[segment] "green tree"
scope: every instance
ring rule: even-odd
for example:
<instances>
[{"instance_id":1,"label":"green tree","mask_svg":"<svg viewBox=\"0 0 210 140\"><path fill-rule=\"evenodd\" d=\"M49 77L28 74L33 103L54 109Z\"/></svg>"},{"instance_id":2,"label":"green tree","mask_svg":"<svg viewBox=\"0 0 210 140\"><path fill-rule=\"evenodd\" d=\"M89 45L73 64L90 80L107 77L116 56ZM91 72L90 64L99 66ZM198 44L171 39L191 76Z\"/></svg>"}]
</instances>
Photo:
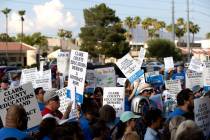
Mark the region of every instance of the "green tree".
<instances>
[{"instance_id":1,"label":"green tree","mask_svg":"<svg viewBox=\"0 0 210 140\"><path fill-rule=\"evenodd\" d=\"M108 57L112 57L119 58L129 52L128 42L126 42L126 39L124 35L126 31L123 27L122 24L117 16L115 16L115 11L111 9L104 4L100 4L88 9L84 9L84 12L85 26L81 28L81 32L78 36L82 39L81 50L86 51L93 57L98 57L100 53L101 54L104 55Z\"/></svg>"},{"instance_id":2,"label":"green tree","mask_svg":"<svg viewBox=\"0 0 210 140\"><path fill-rule=\"evenodd\" d=\"M154 40L150 40L146 43L148 43L147 54L148 57L156 58L161 61L162 61L164 57L168 57L172 56L173 57L175 61L181 60L182 59L181 50L175 47L175 46L174 42L169 41L171 40L161 39L152 39Z\"/></svg>"},{"instance_id":3,"label":"green tree","mask_svg":"<svg viewBox=\"0 0 210 140\"><path fill-rule=\"evenodd\" d=\"M191 22L189 24L189 30L191 34L192 32L192 43L194 43L194 38L196 33L197 34L200 30L200 28L198 24L193 24L195 23Z\"/></svg>"},{"instance_id":4,"label":"green tree","mask_svg":"<svg viewBox=\"0 0 210 140\"><path fill-rule=\"evenodd\" d=\"M142 19L138 16L134 17L135 18L128 16L130 17L126 17L126 19L124 21L125 26L128 26L126 27L130 30L126 32L125 35L126 39L129 41L131 41L133 38L133 28L134 30L137 26L138 25L140 24L141 20Z\"/></svg>"},{"instance_id":5,"label":"green tree","mask_svg":"<svg viewBox=\"0 0 210 140\"><path fill-rule=\"evenodd\" d=\"M15 38L14 37L10 37L7 33L1 33L0 36L0 42L7 42L5 41L10 42L14 42L15 40Z\"/></svg>"},{"instance_id":6,"label":"green tree","mask_svg":"<svg viewBox=\"0 0 210 140\"><path fill-rule=\"evenodd\" d=\"M206 39L210 39L210 32L206 34Z\"/></svg>"}]
</instances>

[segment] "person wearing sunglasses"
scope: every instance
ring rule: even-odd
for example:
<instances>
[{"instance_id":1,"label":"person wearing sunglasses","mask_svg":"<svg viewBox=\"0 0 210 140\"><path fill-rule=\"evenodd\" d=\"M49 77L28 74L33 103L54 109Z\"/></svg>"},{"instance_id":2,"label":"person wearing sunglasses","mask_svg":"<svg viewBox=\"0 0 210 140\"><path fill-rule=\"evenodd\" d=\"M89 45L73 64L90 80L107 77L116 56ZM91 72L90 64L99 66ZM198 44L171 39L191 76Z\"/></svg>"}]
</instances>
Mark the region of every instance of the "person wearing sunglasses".
<instances>
[{"instance_id":1,"label":"person wearing sunglasses","mask_svg":"<svg viewBox=\"0 0 210 140\"><path fill-rule=\"evenodd\" d=\"M39 87L34 90L36 97L36 98L38 102L38 104L40 111L43 111L45 107L44 100L44 94L45 92L42 87Z\"/></svg>"}]
</instances>

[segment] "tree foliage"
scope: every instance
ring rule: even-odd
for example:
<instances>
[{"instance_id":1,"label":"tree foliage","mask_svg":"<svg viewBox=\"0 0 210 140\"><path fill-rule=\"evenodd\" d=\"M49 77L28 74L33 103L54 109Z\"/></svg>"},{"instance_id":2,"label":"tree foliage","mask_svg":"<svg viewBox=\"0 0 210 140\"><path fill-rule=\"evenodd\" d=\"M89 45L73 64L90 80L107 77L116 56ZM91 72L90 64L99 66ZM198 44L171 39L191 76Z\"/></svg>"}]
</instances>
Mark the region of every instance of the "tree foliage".
<instances>
[{"instance_id":1,"label":"tree foliage","mask_svg":"<svg viewBox=\"0 0 210 140\"><path fill-rule=\"evenodd\" d=\"M128 44L124 35L126 31L122 26L122 24L117 16L115 16L115 11L111 9L104 4L100 4L88 9L84 9L85 26L81 28L81 32L78 36L82 39L81 50L86 51L93 57L98 57L99 54L102 54L108 57L112 57L119 58L129 52L129 49Z\"/></svg>"},{"instance_id":2,"label":"tree foliage","mask_svg":"<svg viewBox=\"0 0 210 140\"><path fill-rule=\"evenodd\" d=\"M5 41L10 42L14 42L15 40L15 38L14 37L10 37L7 33L1 33L0 36L0 42L7 42Z\"/></svg>"},{"instance_id":3,"label":"tree foliage","mask_svg":"<svg viewBox=\"0 0 210 140\"><path fill-rule=\"evenodd\" d=\"M147 56L150 57L157 58L159 60L163 60L164 57L168 57L172 56L173 57L175 61L180 60L181 60L182 56L181 54L181 50L175 47L175 44L169 40L163 39L152 39L154 40L150 40L148 41Z\"/></svg>"},{"instance_id":4,"label":"tree foliage","mask_svg":"<svg viewBox=\"0 0 210 140\"><path fill-rule=\"evenodd\" d=\"M210 32L206 34L206 39L210 39Z\"/></svg>"},{"instance_id":5,"label":"tree foliage","mask_svg":"<svg viewBox=\"0 0 210 140\"><path fill-rule=\"evenodd\" d=\"M59 29L57 34L60 38L64 38L71 39L72 37L72 32L68 30L60 29Z\"/></svg>"}]
</instances>

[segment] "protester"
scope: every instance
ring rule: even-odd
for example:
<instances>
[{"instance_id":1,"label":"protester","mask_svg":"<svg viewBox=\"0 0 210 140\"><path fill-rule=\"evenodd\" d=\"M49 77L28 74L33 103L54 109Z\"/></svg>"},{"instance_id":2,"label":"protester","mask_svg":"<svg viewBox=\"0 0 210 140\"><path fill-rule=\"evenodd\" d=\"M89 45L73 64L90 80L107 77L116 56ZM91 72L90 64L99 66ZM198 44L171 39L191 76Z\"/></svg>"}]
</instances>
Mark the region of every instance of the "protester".
<instances>
[{"instance_id":1,"label":"protester","mask_svg":"<svg viewBox=\"0 0 210 140\"><path fill-rule=\"evenodd\" d=\"M144 139L140 139L139 135L137 133L133 132L129 132L127 133L123 136L122 140L142 140Z\"/></svg>"},{"instance_id":2,"label":"protester","mask_svg":"<svg viewBox=\"0 0 210 140\"><path fill-rule=\"evenodd\" d=\"M98 121L94 124L93 125L91 128L91 130L93 134L93 140L111 140L110 135L110 130L108 126L107 128L106 122L101 120Z\"/></svg>"},{"instance_id":3,"label":"protester","mask_svg":"<svg viewBox=\"0 0 210 140\"><path fill-rule=\"evenodd\" d=\"M89 99L84 99L83 103L81 107L82 111L82 115L80 119L79 120L80 125L85 137L85 140L92 140L93 138L93 136L91 132L90 124L94 123L96 121L96 117L98 117L98 111L99 111L97 107L97 106L93 100Z\"/></svg>"},{"instance_id":4,"label":"protester","mask_svg":"<svg viewBox=\"0 0 210 140\"><path fill-rule=\"evenodd\" d=\"M16 87L20 85L20 74L14 74L12 77L12 79L10 87L12 88Z\"/></svg>"},{"instance_id":5,"label":"protester","mask_svg":"<svg viewBox=\"0 0 210 140\"><path fill-rule=\"evenodd\" d=\"M44 91L42 87L39 87L34 90L38 103L40 111L43 111L45 107L44 98L45 91Z\"/></svg>"},{"instance_id":6,"label":"protester","mask_svg":"<svg viewBox=\"0 0 210 140\"><path fill-rule=\"evenodd\" d=\"M22 138L28 137L28 134L24 132L23 131L27 129L27 124L28 120L27 115L25 110L22 106L18 105L11 105L7 111L5 123L5 125L4 127L0 129L0 139L4 139L3 140L7 138L15 138L19 140L24 139Z\"/></svg>"},{"instance_id":7,"label":"protester","mask_svg":"<svg viewBox=\"0 0 210 140\"><path fill-rule=\"evenodd\" d=\"M149 110L146 114L145 117L147 124L148 127L147 128L146 135L145 133L144 140L160 140L161 136L160 138L160 134L158 130L162 128L163 127L163 123L164 121L162 116L162 112L158 109L153 109Z\"/></svg>"},{"instance_id":8,"label":"protester","mask_svg":"<svg viewBox=\"0 0 210 140\"><path fill-rule=\"evenodd\" d=\"M40 122L39 131L35 136L37 140L51 140L52 138L53 131L54 131L57 125L57 122L55 118L52 118L51 117L43 119L41 123Z\"/></svg>"},{"instance_id":9,"label":"protester","mask_svg":"<svg viewBox=\"0 0 210 140\"><path fill-rule=\"evenodd\" d=\"M5 91L9 89L9 83L8 79L3 79L1 82L0 87L1 85L0 90L0 92Z\"/></svg>"},{"instance_id":10,"label":"protester","mask_svg":"<svg viewBox=\"0 0 210 140\"><path fill-rule=\"evenodd\" d=\"M169 115L168 120L169 121L173 118L177 116L188 115L190 115L187 117L192 118L193 118L193 112L194 104L193 100L194 102L193 98L194 100L193 92L189 89L185 89L183 90L177 94L177 108Z\"/></svg>"},{"instance_id":11,"label":"protester","mask_svg":"<svg viewBox=\"0 0 210 140\"><path fill-rule=\"evenodd\" d=\"M172 80L180 80L182 88L184 89L185 85L185 73L182 66L180 64L177 68L177 69L176 73L173 73L172 76Z\"/></svg>"},{"instance_id":12,"label":"protester","mask_svg":"<svg viewBox=\"0 0 210 140\"><path fill-rule=\"evenodd\" d=\"M190 140L188 139L193 140L205 140L204 134L203 134L202 130L198 127L194 121L190 120L187 120L183 122L178 126L175 137L175 140Z\"/></svg>"},{"instance_id":13,"label":"protester","mask_svg":"<svg viewBox=\"0 0 210 140\"><path fill-rule=\"evenodd\" d=\"M135 132L136 120L137 119L141 117L139 115L135 115L133 112L129 111L126 111L122 113L120 117L120 121L118 127L117 126L117 131L114 138L112 139L117 140L119 140L123 138L123 136L130 132Z\"/></svg>"},{"instance_id":14,"label":"protester","mask_svg":"<svg viewBox=\"0 0 210 140\"><path fill-rule=\"evenodd\" d=\"M100 87L96 87L93 94L93 98L97 104L99 108L101 108L103 104L103 89Z\"/></svg>"},{"instance_id":15,"label":"protester","mask_svg":"<svg viewBox=\"0 0 210 140\"><path fill-rule=\"evenodd\" d=\"M44 101L46 104L44 110L42 112L43 119L47 117L55 117L58 122L60 122L61 119L67 119L69 115L70 111L71 113L71 108L72 104L69 104L64 114L61 113L58 109L60 106L60 101L59 97L56 92L56 89L51 89L45 93L44 96Z\"/></svg>"},{"instance_id":16,"label":"protester","mask_svg":"<svg viewBox=\"0 0 210 140\"><path fill-rule=\"evenodd\" d=\"M172 119L171 120L169 123L169 129L171 137L170 140L175 140L175 137L176 131L178 127L182 122L186 120L184 117L180 116L177 116Z\"/></svg>"}]
</instances>

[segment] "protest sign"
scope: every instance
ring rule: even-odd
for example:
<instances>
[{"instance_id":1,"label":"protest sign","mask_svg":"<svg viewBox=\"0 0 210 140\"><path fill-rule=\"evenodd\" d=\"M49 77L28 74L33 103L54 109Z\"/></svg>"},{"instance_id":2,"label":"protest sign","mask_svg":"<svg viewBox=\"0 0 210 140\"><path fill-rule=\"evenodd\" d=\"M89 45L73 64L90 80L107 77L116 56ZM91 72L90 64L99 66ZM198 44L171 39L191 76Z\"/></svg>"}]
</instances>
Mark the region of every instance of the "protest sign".
<instances>
[{"instance_id":1,"label":"protest sign","mask_svg":"<svg viewBox=\"0 0 210 140\"><path fill-rule=\"evenodd\" d=\"M35 81L38 77L39 76L38 73L37 68L31 68L29 69L24 69L22 70L20 84L24 84L30 82L32 82L33 87L37 86L34 84L36 84Z\"/></svg>"},{"instance_id":2,"label":"protest sign","mask_svg":"<svg viewBox=\"0 0 210 140\"><path fill-rule=\"evenodd\" d=\"M169 80L165 81L166 90L167 88L170 94L171 94L172 98L176 99L176 96L182 89L180 80Z\"/></svg>"},{"instance_id":3,"label":"protest sign","mask_svg":"<svg viewBox=\"0 0 210 140\"><path fill-rule=\"evenodd\" d=\"M203 87L203 74L201 73L199 73L192 71L187 70L185 76L186 74L185 78L186 76L186 88L190 88L191 89L195 86L200 85L198 86Z\"/></svg>"},{"instance_id":4,"label":"protest sign","mask_svg":"<svg viewBox=\"0 0 210 140\"><path fill-rule=\"evenodd\" d=\"M59 52L57 58L57 66L58 72L63 74L64 75L68 75L69 63L70 53L68 52Z\"/></svg>"},{"instance_id":5,"label":"protest sign","mask_svg":"<svg viewBox=\"0 0 210 140\"><path fill-rule=\"evenodd\" d=\"M115 71L114 67L108 67L104 68L99 68L95 69L95 75L96 87L112 87L116 86L116 78Z\"/></svg>"},{"instance_id":6,"label":"protest sign","mask_svg":"<svg viewBox=\"0 0 210 140\"><path fill-rule=\"evenodd\" d=\"M140 68L140 70L142 65L146 52L146 51L142 46L139 53L139 56L137 62Z\"/></svg>"},{"instance_id":7,"label":"protest sign","mask_svg":"<svg viewBox=\"0 0 210 140\"><path fill-rule=\"evenodd\" d=\"M149 72L153 72L154 71L154 67L151 65L147 65L146 67L146 71Z\"/></svg>"},{"instance_id":8,"label":"protest sign","mask_svg":"<svg viewBox=\"0 0 210 140\"><path fill-rule=\"evenodd\" d=\"M120 86L124 86L125 85L125 81L128 79L124 78L117 78L117 85Z\"/></svg>"},{"instance_id":9,"label":"protest sign","mask_svg":"<svg viewBox=\"0 0 210 140\"><path fill-rule=\"evenodd\" d=\"M139 69L139 67L135 60L129 55L131 54L128 54L126 55L122 58L117 61L117 63L116 63L119 68L128 79L128 80L132 83L136 80L140 78L144 73L144 71Z\"/></svg>"},{"instance_id":10,"label":"protest sign","mask_svg":"<svg viewBox=\"0 0 210 140\"><path fill-rule=\"evenodd\" d=\"M125 88L123 87L104 87L103 103L103 105L106 105L107 104L111 106L115 109L116 113L116 116L119 117L120 117L121 113L125 112L124 111L124 106L125 98L124 100L125 95L125 91L124 93Z\"/></svg>"},{"instance_id":11,"label":"protest sign","mask_svg":"<svg viewBox=\"0 0 210 140\"><path fill-rule=\"evenodd\" d=\"M146 82L151 84L152 86L157 87L158 87L164 84L163 76L161 75L153 75L155 76L151 76L147 77Z\"/></svg>"},{"instance_id":12,"label":"protest sign","mask_svg":"<svg viewBox=\"0 0 210 140\"><path fill-rule=\"evenodd\" d=\"M151 71L153 72L149 72L145 73L145 79L147 79L147 78L152 76L159 75L159 71Z\"/></svg>"},{"instance_id":13,"label":"protest sign","mask_svg":"<svg viewBox=\"0 0 210 140\"><path fill-rule=\"evenodd\" d=\"M87 85L86 90L85 92L92 93L94 92L95 86L95 71L93 70L87 70L86 73L86 78L85 78L88 83L88 87Z\"/></svg>"},{"instance_id":14,"label":"protest sign","mask_svg":"<svg viewBox=\"0 0 210 140\"><path fill-rule=\"evenodd\" d=\"M79 51L75 50L71 50L70 61L68 84L68 88L71 96L71 99L79 103L82 103L83 101L83 95L84 87L86 72L88 56L88 53L86 52Z\"/></svg>"},{"instance_id":15,"label":"protest sign","mask_svg":"<svg viewBox=\"0 0 210 140\"><path fill-rule=\"evenodd\" d=\"M40 72L36 74L39 74L36 79L35 81L35 85L34 83L33 88L44 87L42 88L46 91L52 88L52 83L51 74L51 70L48 70L44 71L38 71Z\"/></svg>"},{"instance_id":16,"label":"protest sign","mask_svg":"<svg viewBox=\"0 0 210 140\"><path fill-rule=\"evenodd\" d=\"M31 83L27 83L15 88L4 91L0 93L0 111L1 119L5 126L5 122L7 110L9 107L10 106L15 104L22 105L26 111L27 112L28 122L28 128L31 128L36 126L39 125L42 119L42 118L38 104L33 88Z\"/></svg>"},{"instance_id":17,"label":"protest sign","mask_svg":"<svg viewBox=\"0 0 210 140\"><path fill-rule=\"evenodd\" d=\"M188 69L194 71L198 73L201 73L203 71L204 65L201 61L201 60L194 57L191 59L191 61Z\"/></svg>"},{"instance_id":18,"label":"protest sign","mask_svg":"<svg viewBox=\"0 0 210 140\"><path fill-rule=\"evenodd\" d=\"M205 86L210 86L210 62L205 62L205 66L203 71L204 85Z\"/></svg>"},{"instance_id":19,"label":"protest sign","mask_svg":"<svg viewBox=\"0 0 210 140\"><path fill-rule=\"evenodd\" d=\"M174 64L173 57L168 57L164 58L165 69L167 70L172 69L174 69Z\"/></svg>"},{"instance_id":20,"label":"protest sign","mask_svg":"<svg viewBox=\"0 0 210 140\"><path fill-rule=\"evenodd\" d=\"M45 61L40 61L40 66L39 70L42 71L43 71Z\"/></svg>"},{"instance_id":21,"label":"protest sign","mask_svg":"<svg viewBox=\"0 0 210 140\"><path fill-rule=\"evenodd\" d=\"M202 129L205 136L208 136L210 128L210 98L206 97L204 98L199 98L194 100L194 106L195 120L196 124Z\"/></svg>"},{"instance_id":22,"label":"protest sign","mask_svg":"<svg viewBox=\"0 0 210 140\"><path fill-rule=\"evenodd\" d=\"M57 95L58 94L60 101L60 106L58 110L62 112L64 114L67 108L71 101L71 99L69 98L67 98L66 92L66 88L62 88L62 89L56 91Z\"/></svg>"}]
</instances>

